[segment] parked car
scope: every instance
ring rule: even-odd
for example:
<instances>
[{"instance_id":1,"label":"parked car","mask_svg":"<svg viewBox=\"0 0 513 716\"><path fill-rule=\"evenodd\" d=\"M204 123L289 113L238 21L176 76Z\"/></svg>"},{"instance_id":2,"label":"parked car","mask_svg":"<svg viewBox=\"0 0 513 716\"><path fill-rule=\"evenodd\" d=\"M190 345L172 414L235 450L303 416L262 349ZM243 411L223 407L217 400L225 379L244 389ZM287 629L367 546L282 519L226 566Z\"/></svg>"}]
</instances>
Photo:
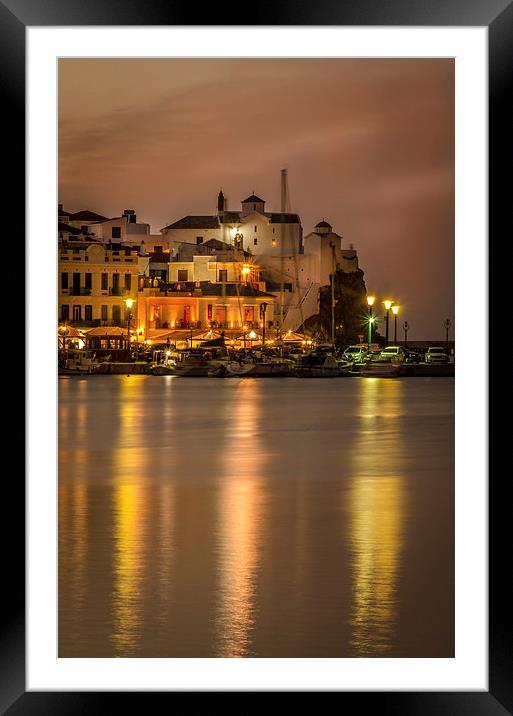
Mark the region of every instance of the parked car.
<instances>
[{"instance_id":1,"label":"parked car","mask_svg":"<svg viewBox=\"0 0 513 716\"><path fill-rule=\"evenodd\" d=\"M405 363L413 363L417 364L423 361L424 354L423 351L415 350L405 349Z\"/></svg>"},{"instance_id":2,"label":"parked car","mask_svg":"<svg viewBox=\"0 0 513 716\"><path fill-rule=\"evenodd\" d=\"M406 353L405 349L401 346L388 346L381 349L380 354L380 360L385 361L403 362L406 357Z\"/></svg>"},{"instance_id":3,"label":"parked car","mask_svg":"<svg viewBox=\"0 0 513 716\"><path fill-rule=\"evenodd\" d=\"M341 358L344 360L360 363L363 362L364 358L367 354L368 350L367 346L361 345L354 345L346 348L343 352Z\"/></svg>"},{"instance_id":4,"label":"parked car","mask_svg":"<svg viewBox=\"0 0 513 716\"><path fill-rule=\"evenodd\" d=\"M425 355L425 362L430 364L435 363L448 363L448 356L444 347L437 347L429 347Z\"/></svg>"}]
</instances>

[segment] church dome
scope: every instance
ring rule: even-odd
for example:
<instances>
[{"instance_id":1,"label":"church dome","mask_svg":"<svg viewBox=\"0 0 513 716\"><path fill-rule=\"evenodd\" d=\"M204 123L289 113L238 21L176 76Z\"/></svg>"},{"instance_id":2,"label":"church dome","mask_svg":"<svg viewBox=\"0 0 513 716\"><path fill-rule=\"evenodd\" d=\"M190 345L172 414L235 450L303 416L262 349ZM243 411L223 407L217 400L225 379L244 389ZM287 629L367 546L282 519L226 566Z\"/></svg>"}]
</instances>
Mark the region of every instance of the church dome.
<instances>
[{"instance_id":1,"label":"church dome","mask_svg":"<svg viewBox=\"0 0 513 716\"><path fill-rule=\"evenodd\" d=\"M332 229L332 227L329 223L324 220L321 220L315 227L314 231L318 234L327 234L331 233Z\"/></svg>"}]
</instances>

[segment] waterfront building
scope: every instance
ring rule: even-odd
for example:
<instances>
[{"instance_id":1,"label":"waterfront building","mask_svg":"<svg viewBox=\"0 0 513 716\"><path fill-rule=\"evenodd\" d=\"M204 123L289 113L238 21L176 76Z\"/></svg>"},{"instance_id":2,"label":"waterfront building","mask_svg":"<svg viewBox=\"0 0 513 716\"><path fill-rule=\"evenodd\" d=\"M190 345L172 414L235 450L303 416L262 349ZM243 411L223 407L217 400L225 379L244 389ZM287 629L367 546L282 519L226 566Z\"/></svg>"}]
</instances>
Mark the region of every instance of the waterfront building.
<instances>
[{"instance_id":1,"label":"waterfront building","mask_svg":"<svg viewBox=\"0 0 513 716\"><path fill-rule=\"evenodd\" d=\"M139 269L137 252L128 247L117 244L103 245L88 238L74 238L60 239L58 247L58 314L60 322L78 326L125 325L128 317L125 298L137 299L137 293Z\"/></svg>"},{"instance_id":2,"label":"waterfront building","mask_svg":"<svg viewBox=\"0 0 513 716\"><path fill-rule=\"evenodd\" d=\"M213 238L200 246L184 243L176 253L156 252L149 257L147 273L139 277L139 294L137 320L138 335L146 336L148 330L162 328L215 328L230 329L263 327L264 319L267 329L272 328L275 312L276 296L267 290L265 281L261 281L260 268L249 253ZM265 304L265 315L261 316L261 304Z\"/></svg>"},{"instance_id":3,"label":"waterfront building","mask_svg":"<svg viewBox=\"0 0 513 716\"><path fill-rule=\"evenodd\" d=\"M265 303L266 328L282 327L282 331L297 331L308 317L319 314L320 289L330 284L332 271L358 272L358 257L355 248L342 248L342 238L324 218L305 238L299 215L294 212L266 212L266 201L254 193L242 200L239 211L229 210L227 200L221 189L217 198L217 212L206 215L188 215L163 227L158 235L150 234L150 224L138 222L135 209L125 209L120 217L107 218L88 210L69 213L59 203L59 269L61 274L59 296L59 316L61 320L84 321L89 325L120 325L126 315L123 305L126 296L137 298L136 317L139 337L152 328L182 326L209 327L213 325L237 328L246 324L261 325L260 304ZM71 261L89 265L83 272L68 269ZM130 264L121 274L120 263Z\"/></svg>"}]
</instances>

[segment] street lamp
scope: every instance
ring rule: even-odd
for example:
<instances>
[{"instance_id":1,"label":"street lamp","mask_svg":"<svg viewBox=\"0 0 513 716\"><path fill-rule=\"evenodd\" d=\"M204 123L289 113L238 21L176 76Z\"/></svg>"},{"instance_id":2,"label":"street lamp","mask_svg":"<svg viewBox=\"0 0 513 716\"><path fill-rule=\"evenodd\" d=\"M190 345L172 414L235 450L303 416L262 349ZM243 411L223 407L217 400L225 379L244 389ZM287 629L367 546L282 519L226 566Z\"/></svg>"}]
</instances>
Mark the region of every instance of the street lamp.
<instances>
[{"instance_id":1,"label":"street lamp","mask_svg":"<svg viewBox=\"0 0 513 716\"><path fill-rule=\"evenodd\" d=\"M404 333L404 347L408 346L407 345L407 337L409 326L408 322L406 320L403 325Z\"/></svg>"},{"instance_id":2,"label":"street lamp","mask_svg":"<svg viewBox=\"0 0 513 716\"><path fill-rule=\"evenodd\" d=\"M131 339L130 332L131 314L131 310L135 301L131 298L124 299L127 310L127 324L128 342L129 358L131 358Z\"/></svg>"},{"instance_id":3,"label":"street lamp","mask_svg":"<svg viewBox=\"0 0 513 716\"><path fill-rule=\"evenodd\" d=\"M260 304L260 316L262 320L262 330L263 328L262 337L262 345L265 349L265 334L266 322L266 318L267 302L266 304L265 302Z\"/></svg>"},{"instance_id":4,"label":"street lamp","mask_svg":"<svg viewBox=\"0 0 513 716\"><path fill-rule=\"evenodd\" d=\"M449 318L448 317L445 321L444 325L446 330L446 351L448 357L449 355L449 330L452 324Z\"/></svg>"},{"instance_id":5,"label":"street lamp","mask_svg":"<svg viewBox=\"0 0 513 716\"><path fill-rule=\"evenodd\" d=\"M391 307L394 302L393 300L387 299L383 301L386 311L386 337L385 346L388 346L389 340L389 312Z\"/></svg>"},{"instance_id":6,"label":"street lamp","mask_svg":"<svg viewBox=\"0 0 513 716\"><path fill-rule=\"evenodd\" d=\"M397 345L397 315L399 311L399 305L396 304L392 306L392 311L394 315L394 345Z\"/></svg>"},{"instance_id":7,"label":"street lamp","mask_svg":"<svg viewBox=\"0 0 513 716\"><path fill-rule=\"evenodd\" d=\"M371 351L372 335L372 326L374 319L372 313L372 307L375 301L375 296L367 296L367 301L369 313L368 324L368 348L369 352Z\"/></svg>"}]
</instances>

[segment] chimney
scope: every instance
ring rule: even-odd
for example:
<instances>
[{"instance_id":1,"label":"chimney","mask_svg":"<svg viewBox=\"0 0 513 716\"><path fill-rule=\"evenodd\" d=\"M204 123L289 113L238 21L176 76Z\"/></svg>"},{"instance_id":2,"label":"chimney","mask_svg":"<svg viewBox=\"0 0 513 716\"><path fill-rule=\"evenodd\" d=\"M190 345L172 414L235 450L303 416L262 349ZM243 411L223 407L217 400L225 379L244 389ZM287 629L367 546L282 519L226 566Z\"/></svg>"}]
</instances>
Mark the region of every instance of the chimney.
<instances>
[{"instance_id":1,"label":"chimney","mask_svg":"<svg viewBox=\"0 0 513 716\"><path fill-rule=\"evenodd\" d=\"M123 217L126 219L127 223L136 223L136 215L134 210L132 209L125 209L123 212Z\"/></svg>"}]
</instances>

